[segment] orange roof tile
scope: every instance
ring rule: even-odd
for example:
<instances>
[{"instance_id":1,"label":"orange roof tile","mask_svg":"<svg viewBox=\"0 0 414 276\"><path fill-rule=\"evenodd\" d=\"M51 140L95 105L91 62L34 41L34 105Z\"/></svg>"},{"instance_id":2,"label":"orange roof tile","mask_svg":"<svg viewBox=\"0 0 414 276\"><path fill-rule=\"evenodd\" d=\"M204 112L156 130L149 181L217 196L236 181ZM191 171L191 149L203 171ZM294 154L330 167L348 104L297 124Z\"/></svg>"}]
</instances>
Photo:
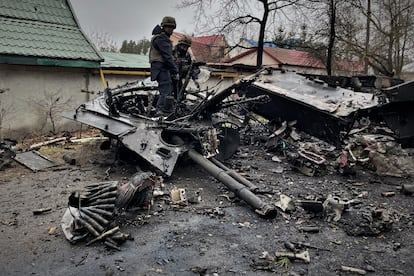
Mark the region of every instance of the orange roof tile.
<instances>
[{"instance_id":1,"label":"orange roof tile","mask_svg":"<svg viewBox=\"0 0 414 276\"><path fill-rule=\"evenodd\" d=\"M225 36L222 34L215 34L217 35L201 36L188 35L192 40L192 42L196 42L202 44L208 45L227 46L225 40ZM175 32L172 34L174 35L178 38L180 38L186 34Z\"/></svg>"},{"instance_id":2,"label":"orange roof tile","mask_svg":"<svg viewBox=\"0 0 414 276\"><path fill-rule=\"evenodd\" d=\"M302 51L288 49L282 48L272 48L266 47L262 50L273 59L274 59L277 64L286 65L290 65L306 67L325 68L325 66L321 60L315 56L310 53ZM243 57L252 53L256 52L257 50L255 47L246 51L241 52L240 54L229 59L225 62L230 62L235 63L239 59Z\"/></svg>"},{"instance_id":3,"label":"orange roof tile","mask_svg":"<svg viewBox=\"0 0 414 276\"><path fill-rule=\"evenodd\" d=\"M202 36L197 37L195 36L189 36L192 41L191 50L193 54L196 61L211 62L220 62L223 60L218 55L218 51L217 47L225 47L227 46L224 35L218 34L220 35ZM176 39L175 41L178 41L185 34L174 32L173 35Z\"/></svg>"},{"instance_id":4,"label":"orange roof tile","mask_svg":"<svg viewBox=\"0 0 414 276\"><path fill-rule=\"evenodd\" d=\"M308 52L294 50L282 48L264 48L264 52L265 52L274 59L282 64L299 66L308 67L321 68L325 68L325 66L321 60L315 56Z\"/></svg>"}]
</instances>

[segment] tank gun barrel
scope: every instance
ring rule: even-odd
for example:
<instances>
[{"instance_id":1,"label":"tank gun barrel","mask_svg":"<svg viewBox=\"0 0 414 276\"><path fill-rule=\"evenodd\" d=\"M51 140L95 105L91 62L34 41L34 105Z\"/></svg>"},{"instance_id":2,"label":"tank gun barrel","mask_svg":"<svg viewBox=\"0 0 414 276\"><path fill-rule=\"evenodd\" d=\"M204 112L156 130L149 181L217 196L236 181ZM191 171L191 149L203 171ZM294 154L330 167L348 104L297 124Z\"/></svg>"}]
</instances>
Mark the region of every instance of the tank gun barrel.
<instances>
[{"instance_id":1,"label":"tank gun barrel","mask_svg":"<svg viewBox=\"0 0 414 276\"><path fill-rule=\"evenodd\" d=\"M251 191L244 185L227 173L227 171L217 166L212 162L201 155L193 149L189 149L188 154L189 158L205 169L205 170L221 182L238 197L243 200L255 209L255 212L264 217L268 218L272 218L276 216L277 212L274 206L270 204L264 202Z\"/></svg>"}]
</instances>

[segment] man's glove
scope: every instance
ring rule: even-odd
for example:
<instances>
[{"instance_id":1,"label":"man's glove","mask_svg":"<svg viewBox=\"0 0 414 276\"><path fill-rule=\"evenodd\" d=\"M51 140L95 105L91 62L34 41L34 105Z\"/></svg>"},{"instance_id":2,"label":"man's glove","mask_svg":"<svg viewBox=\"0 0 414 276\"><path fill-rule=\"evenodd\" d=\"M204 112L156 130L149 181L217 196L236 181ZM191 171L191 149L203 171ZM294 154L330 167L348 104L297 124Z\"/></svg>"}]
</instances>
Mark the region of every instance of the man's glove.
<instances>
[{"instance_id":1,"label":"man's glove","mask_svg":"<svg viewBox=\"0 0 414 276\"><path fill-rule=\"evenodd\" d=\"M176 74L172 74L172 80L178 81L179 79L179 74L178 73Z\"/></svg>"}]
</instances>

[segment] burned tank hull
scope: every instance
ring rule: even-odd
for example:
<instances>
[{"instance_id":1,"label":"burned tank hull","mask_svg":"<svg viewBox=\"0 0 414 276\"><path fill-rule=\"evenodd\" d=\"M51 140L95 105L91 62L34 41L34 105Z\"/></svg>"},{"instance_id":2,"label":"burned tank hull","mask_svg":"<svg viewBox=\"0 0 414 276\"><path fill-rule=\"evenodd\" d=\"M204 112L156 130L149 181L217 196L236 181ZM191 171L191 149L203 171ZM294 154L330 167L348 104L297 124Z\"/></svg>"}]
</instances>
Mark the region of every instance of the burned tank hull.
<instances>
[{"instance_id":1,"label":"burned tank hull","mask_svg":"<svg viewBox=\"0 0 414 276\"><path fill-rule=\"evenodd\" d=\"M239 88L248 85L255 77L251 77L223 87L216 91L205 91L204 96L200 95L180 106L177 104L175 111L167 116L154 116L153 107L157 92L155 88L143 86L139 83L129 83L123 86L103 91L97 98L78 107L75 111L64 114L65 117L101 130L106 135L119 141L124 146L138 155L160 173L165 176L171 176L179 157L186 152L188 157L201 166L218 179L231 190L236 192L240 198L252 206L258 214L268 217L277 215L274 206L266 204L251 191L252 184L239 175L232 173L223 164L219 167L207 159L215 156L220 159L228 158L238 149L239 139L237 120L223 112L223 106L228 107L232 105L231 100L225 100ZM251 101L262 100L263 96L258 99L251 99Z\"/></svg>"},{"instance_id":2,"label":"burned tank hull","mask_svg":"<svg viewBox=\"0 0 414 276\"><path fill-rule=\"evenodd\" d=\"M221 160L228 158L237 150L240 140L238 129L240 125L239 118L230 112L226 112L227 108L240 103L230 97L235 92L248 86L260 75L254 74L235 82L202 91L186 91L184 99L176 103L174 112L166 116L156 116L154 107L158 96L157 87L145 85L141 82L126 83L125 85L114 88L108 88L99 93L98 97L91 101L81 105L73 112L65 113L65 117L101 130L105 135L118 140L127 148L133 151L166 176L171 176L179 156L186 152L191 148L195 149L207 158L215 156ZM266 102L267 96L260 96L256 98L247 99L247 102Z\"/></svg>"},{"instance_id":3,"label":"burned tank hull","mask_svg":"<svg viewBox=\"0 0 414 276\"><path fill-rule=\"evenodd\" d=\"M361 120L368 122L385 123L394 133L395 138L401 142L413 138L413 116L409 108L412 102L412 96L407 92L412 84L401 84L386 91L376 91L376 93L368 93L358 92L329 84L314 78L310 78L291 72L285 72L281 70L276 70L254 81L243 93L247 97L256 97L260 95L268 95L271 101L261 104L254 104L250 106L251 110L269 120L290 121L295 121L297 128L334 145L339 146L352 128Z\"/></svg>"}]
</instances>

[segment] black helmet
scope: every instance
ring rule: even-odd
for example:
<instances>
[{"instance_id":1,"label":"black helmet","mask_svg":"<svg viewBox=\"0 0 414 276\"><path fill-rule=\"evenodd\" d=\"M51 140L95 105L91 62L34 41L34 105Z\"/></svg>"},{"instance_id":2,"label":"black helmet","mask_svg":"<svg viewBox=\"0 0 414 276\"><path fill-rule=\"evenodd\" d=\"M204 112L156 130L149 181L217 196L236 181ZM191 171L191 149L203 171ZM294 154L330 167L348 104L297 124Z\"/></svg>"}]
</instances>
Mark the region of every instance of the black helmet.
<instances>
[{"instance_id":1,"label":"black helmet","mask_svg":"<svg viewBox=\"0 0 414 276\"><path fill-rule=\"evenodd\" d=\"M191 46L192 42L192 41L189 37L184 35L184 36L179 39L177 44L180 45L180 44L185 45L189 47Z\"/></svg>"},{"instance_id":2,"label":"black helmet","mask_svg":"<svg viewBox=\"0 0 414 276\"><path fill-rule=\"evenodd\" d=\"M165 16L162 20L161 25L162 27L166 26L170 26L174 28L176 28L176 21L174 17L169 16Z\"/></svg>"}]
</instances>

